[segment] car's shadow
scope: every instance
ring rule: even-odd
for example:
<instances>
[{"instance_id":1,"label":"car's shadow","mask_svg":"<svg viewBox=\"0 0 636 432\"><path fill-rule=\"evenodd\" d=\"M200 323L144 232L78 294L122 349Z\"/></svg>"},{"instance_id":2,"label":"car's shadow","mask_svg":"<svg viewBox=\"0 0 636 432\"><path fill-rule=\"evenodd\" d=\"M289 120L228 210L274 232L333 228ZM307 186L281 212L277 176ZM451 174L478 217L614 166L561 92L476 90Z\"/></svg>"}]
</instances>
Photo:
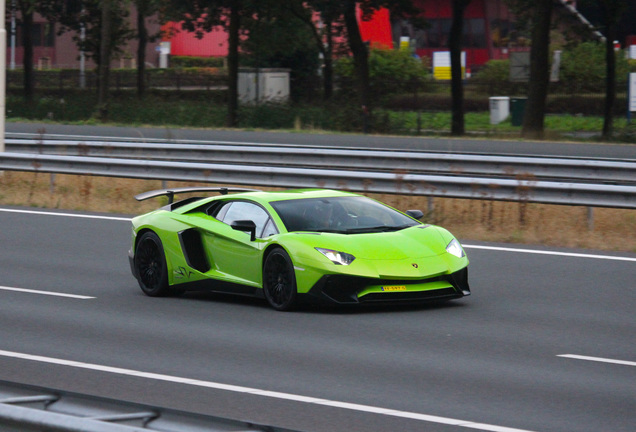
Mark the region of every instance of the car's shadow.
<instances>
[{"instance_id":1,"label":"car's shadow","mask_svg":"<svg viewBox=\"0 0 636 432\"><path fill-rule=\"evenodd\" d=\"M367 314L388 313L398 313L433 310L448 309L465 307L466 303L450 300L392 304L384 304L380 303L374 304L346 305L341 305L303 299L292 312L282 312L288 313L330 314L335 315ZM183 300L204 301L236 305L270 310L275 313L282 313L276 311L269 306L266 300L259 298L203 291L189 291L178 297Z\"/></svg>"}]
</instances>

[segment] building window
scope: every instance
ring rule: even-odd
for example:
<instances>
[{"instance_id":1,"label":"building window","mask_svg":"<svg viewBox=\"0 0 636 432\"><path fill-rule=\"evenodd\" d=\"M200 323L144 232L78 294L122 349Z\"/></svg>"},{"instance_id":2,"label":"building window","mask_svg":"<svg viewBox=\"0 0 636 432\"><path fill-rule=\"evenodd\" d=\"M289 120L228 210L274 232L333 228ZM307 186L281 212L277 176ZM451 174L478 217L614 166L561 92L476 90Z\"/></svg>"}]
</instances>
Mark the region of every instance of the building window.
<instances>
[{"instance_id":1,"label":"building window","mask_svg":"<svg viewBox=\"0 0 636 432\"><path fill-rule=\"evenodd\" d=\"M523 46L528 46L529 42L529 37L525 32L521 32L515 28L514 23L506 19L494 19L490 21L490 34L493 47L497 48L501 48Z\"/></svg>"},{"instance_id":2,"label":"building window","mask_svg":"<svg viewBox=\"0 0 636 432\"><path fill-rule=\"evenodd\" d=\"M408 24L400 22L394 22L394 38L396 33L403 36L407 35L416 40L416 49L429 49L448 48L448 44L452 20L448 18L427 18L428 28L420 30L414 28ZM486 48L486 29L485 20L481 18L474 18L472 19L465 19L463 33L463 46L466 48ZM399 26L396 32L395 26Z\"/></svg>"},{"instance_id":3,"label":"building window","mask_svg":"<svg viewBox=\"0 0 636 432\"><path fill-rule=\"evenodd\" d=\"M463 33L464 37L463 43L464 47L469 48L486 48L486 36L485 23L484 19L478 18L473 19L466 19L464 22L464 26Z\"/></svg>"},{"instance_id":4,"label":"building window","mask_svg":"<svg viewBox=\"0 0 636 432\"><path fill-rule=\"evenodd\" d=\"M46 23L33 23L32 39L34 47L53 47L55 44L55 27L53 23L46 22ZM21 24L16 25L16 46L19 47L23 46L23 29ZM7 44L10 44L10 35L7 39Z\"/></svg>"}]
</instances>

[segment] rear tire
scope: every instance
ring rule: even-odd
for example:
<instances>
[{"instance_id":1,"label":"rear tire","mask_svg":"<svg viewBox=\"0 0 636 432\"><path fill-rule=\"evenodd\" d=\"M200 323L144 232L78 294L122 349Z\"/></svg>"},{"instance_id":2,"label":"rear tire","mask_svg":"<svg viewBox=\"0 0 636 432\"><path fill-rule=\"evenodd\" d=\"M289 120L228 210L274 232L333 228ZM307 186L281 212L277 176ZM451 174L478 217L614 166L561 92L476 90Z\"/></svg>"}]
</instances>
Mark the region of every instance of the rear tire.
<instances>
[{"instance_id":1,"label":"rear tire","mask_svg":"<svg viewBox=\"0 0 636 432\"><path fill-rule=\"evenodd\" d=\"M153 297L158 297L170 295L171 291L168 282L168 274L164 250L160 239L154 232L148 231L142 235L137 244L134 260L134 263L138 277L138 281L141 289L146 295Z\"/></svg>"},{"instance_id":2,"label":"rear tire","mask_svg":"<svg viewBox=\"0 0 636 432\"><path fill-rule=\"evenodd\" d=\"M296 307L297 301L297 288L293 264L290 257L284 249L277 247L270 252L266 258L263 268L263 284L264 294L269 304L275 309L279 311L291 311Z\"/></svg>"}]
</instances>

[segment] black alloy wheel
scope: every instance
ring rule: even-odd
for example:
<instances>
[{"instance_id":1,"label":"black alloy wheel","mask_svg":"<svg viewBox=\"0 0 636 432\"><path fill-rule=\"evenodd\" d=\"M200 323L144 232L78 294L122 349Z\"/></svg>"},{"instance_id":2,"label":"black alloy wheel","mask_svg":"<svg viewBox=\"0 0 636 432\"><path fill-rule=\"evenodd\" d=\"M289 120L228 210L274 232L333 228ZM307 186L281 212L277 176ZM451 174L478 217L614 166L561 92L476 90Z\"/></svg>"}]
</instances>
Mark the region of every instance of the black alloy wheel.
<instances>
[{"instance_id":1,"label":"black alloy wheel","mask_svg":"<svg viewBox=\"0 0 636 432\"><path fill-rule=\"evenodd\" d=\"M279 311L288 311L293 310L297 302L297 288L293 264L290 257L284 249L278 247L271 251L268 255L265 261L263 270L264 292L266 299L273 308Z\"/></svg>"},{"instance_id":2,"label":"black alloy wheel","mask_svg":"<svg viewBox=\"0 0 636 432\"><path fill-rule=\"evenodd\" d=\"M158 236L153 232L149 232L144 233L139 240L136 250L134 262L138 276L138 281L141 289L146 295L154 297L165 296L170 294L166 262L162 244Z\"/></svg>"}]
</instances>

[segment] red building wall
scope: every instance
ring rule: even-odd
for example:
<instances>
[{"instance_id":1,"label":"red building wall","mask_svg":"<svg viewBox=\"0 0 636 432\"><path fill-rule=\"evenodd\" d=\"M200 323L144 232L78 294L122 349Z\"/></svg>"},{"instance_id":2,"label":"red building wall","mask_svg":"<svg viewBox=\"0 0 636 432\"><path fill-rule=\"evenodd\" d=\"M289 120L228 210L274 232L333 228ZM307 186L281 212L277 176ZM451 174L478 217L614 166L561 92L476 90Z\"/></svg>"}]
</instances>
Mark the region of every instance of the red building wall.
<instances>
[{"instance_id":1,"label":"red building wall","mask_svg":"<svg viewBox=\"0 0 636 432\"><path fill-rule=\"evenodd\" d=\"M182 30L179 23L170 23L163 26L164 35L163 40L171 42L171 55L183 56L216 57L225 57L228 53L228 41L227 32L221 27L209 33L204 33L202 38L198 39L194 33Z\"/></svg>"}]
</instances>

